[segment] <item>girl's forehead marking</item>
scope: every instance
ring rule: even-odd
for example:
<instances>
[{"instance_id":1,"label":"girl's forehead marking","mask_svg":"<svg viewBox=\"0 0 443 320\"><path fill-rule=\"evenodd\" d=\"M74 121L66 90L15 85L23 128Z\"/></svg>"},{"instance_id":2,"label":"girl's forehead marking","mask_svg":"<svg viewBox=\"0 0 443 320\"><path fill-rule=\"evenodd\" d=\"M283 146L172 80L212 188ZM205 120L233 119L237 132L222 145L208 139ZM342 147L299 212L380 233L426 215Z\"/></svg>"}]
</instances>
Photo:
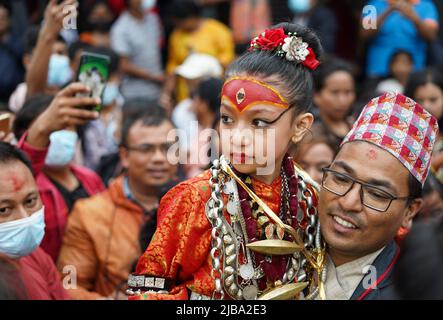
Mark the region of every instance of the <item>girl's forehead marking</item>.
<instances>
[{"instance_id":1,"label":"girl's forehead marking","mask_svg":"<svg viewBox=\"0 0 443 320\"><path fill-rule=\"evenodd\" d=\"M226 81L222 89L222 101L223 101L240 112L242 112L257 105L268 105L280 109L286 109L289 105L285 98L277 90L271 86L254 78L242 77L233 77Z\"/></svg>"}]
</instances>

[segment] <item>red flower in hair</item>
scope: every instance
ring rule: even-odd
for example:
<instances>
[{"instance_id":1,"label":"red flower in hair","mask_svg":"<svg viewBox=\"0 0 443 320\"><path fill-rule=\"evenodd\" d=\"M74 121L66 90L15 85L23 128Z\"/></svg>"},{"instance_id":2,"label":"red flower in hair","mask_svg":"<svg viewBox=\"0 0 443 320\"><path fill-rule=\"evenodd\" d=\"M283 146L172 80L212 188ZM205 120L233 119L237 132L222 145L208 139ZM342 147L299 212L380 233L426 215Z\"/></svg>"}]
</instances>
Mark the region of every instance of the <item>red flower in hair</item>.
<instances>
[{"instance_id":1,"label":"red flower in hair","mask_svg":"<svg viewBox=\"0 0 443 320\"><path fill-rule=\"evenodd\" d=\"M272 50L278 47L284 43L284 39L288 37L285 33L284 29L281 26L280 28L267 30L251 41L251 50L257 49L266 50Z\"/></svg>"}]
</instances>

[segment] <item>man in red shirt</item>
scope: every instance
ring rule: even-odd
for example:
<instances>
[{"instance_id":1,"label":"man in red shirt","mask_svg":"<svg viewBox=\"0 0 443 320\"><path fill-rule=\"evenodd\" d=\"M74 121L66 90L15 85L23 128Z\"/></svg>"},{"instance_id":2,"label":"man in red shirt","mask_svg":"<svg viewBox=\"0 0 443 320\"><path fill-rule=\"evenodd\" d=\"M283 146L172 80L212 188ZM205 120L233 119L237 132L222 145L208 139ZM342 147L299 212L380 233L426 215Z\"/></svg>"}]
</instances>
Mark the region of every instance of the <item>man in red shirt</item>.
<instances>
[{"instance_id":1,"label":"man in red shirt","mask_svg":"<svg viewBox=\"0 0 443 320\"><path fill-rule=\"evenodd\" d=\"M20 297L28 297L29 299L52 300L68 299L67 294L63 288L57 271L51 259L43 250L38 247L44 235L44 208L41 201L36 183L33 176L31 166L29 162L22 152L8 143L0 142L0 185L0 253L9 257L16 263L18 279L8 282L12 290L16 290ZM16 288L24 283L24 287ZM18 292L23 290L27 292Z\"/></svg>"},{"instance_id":2,"label":"man in red shirt","mask_svg":"<svg viewBox=\"0 0 443 320\"><path fill-rule=\"evenodd\" d=\"M68 299L68 295L64 289L57 270L50 256L43 251L39 246L45 234L45 211L33 173L32 165L29 160L19 149L5 142L0 142L0 255L4 255L11 259L16 265L18 272L17 278L22 278L8 281L8 285L21 294L18 298L25 297L42 300L55 300ZM89 120L96 119L98 115L94 112L81 108L99 103L92 98L76 98L75 93L88 91L87 87L75 82L63 90L56 96L56 101L45 116L52 118L45 128L57 130L74 123L79 125L83 124ZM46 136L37 134L29 138L37 148L47 147L48 142ZM19 286L24 283L24 288Z\"/></svg>"}]
</instances>

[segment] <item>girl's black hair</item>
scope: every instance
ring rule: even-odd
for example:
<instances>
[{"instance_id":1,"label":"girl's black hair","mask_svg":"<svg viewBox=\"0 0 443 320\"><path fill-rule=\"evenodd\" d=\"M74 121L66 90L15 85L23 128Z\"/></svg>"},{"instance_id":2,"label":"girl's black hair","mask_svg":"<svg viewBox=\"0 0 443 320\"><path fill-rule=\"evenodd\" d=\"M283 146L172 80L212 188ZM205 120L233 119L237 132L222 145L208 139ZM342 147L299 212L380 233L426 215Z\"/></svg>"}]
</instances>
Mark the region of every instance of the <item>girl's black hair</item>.
<instances>
[{"instance_id":1,"label":"girl's black hair","mask_svg":"<svg viewBox=\"0 0 443 320\"><path fill-rule=\"evenodd\" d=\"M251 76L259 78L274 86L281 88L283 96L287 99L290 107L295 107L295 113L298 114L308 111L312 102L313 79L311 70L306 67L302 64L294 61L289 61L283 57L278 57L275 51L248 51L243 54L234 61L228 68L226 72L226 79L235 76ZM294 33L310 46L319 60L323 51L319 38L313 31L300 25L285 22L273 26L272 29L281 27L285 30L285 34Z\"/></svg>"},{"instance_id":2,"label":"girl's black hair","mask_svg":"<svg viewBox=\"0 0 443 320\"><path fill-rule=\"evenodd\" d=\"M314 88L315 92L321 91L325 86L326 81L329 76L336 72L342 71L350 74L354 80L354 72L352 66L347 62L341 59L337 58L329 58L322 63L314 72L314 83L315 87Z\"/></svg>"},{"instance_id":3,"label":"girl's black hair","mask_svg":"<svg viewBox=\"0 0 443 320\"><path fill-rule=\"evenodd\" d=\"M429 83L434 84L439 87L443 93L443 77L442 73L435 69L430 68L424 70L412 73L410 77L406 86L404 94L409 97L415 100L415 95L417 88L425 85Z\"/></svg>"}]
</instances>

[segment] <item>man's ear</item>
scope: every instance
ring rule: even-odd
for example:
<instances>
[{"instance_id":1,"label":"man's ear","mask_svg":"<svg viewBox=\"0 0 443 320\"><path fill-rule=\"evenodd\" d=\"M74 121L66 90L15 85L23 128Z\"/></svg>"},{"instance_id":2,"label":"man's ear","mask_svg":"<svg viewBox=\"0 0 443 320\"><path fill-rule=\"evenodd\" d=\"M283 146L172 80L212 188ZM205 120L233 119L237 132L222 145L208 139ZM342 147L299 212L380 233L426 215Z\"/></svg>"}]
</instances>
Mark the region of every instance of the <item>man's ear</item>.
<instances>
[{"instance_id":1,"label":"man's ear","mask_svg":"<svg viewBox=\"0 0 443 320\"><path fill-rule=\"evenodd\" d=\"M121 164L123 168L127 169L129 165L129 163L128 159L129 153L128 149L124 147L120 147L119 150L119 155Z\"/></svg>"},{"instance_id":2,"label":"man's ear","mask_svg":"<svg viewBox=\"0 0 443 320\"><path fill-rule=\"evenodd\" d=\"M406 212L403 218L402 225L402 227L408 230L411 229L414 217L415 217L420 210L423 204L423 200L422 198L418 198L413 200L412 201L407 208Z\"/></svg>"},{"instance_id":3,"label":"man's ear","mask_svg":"<svg viewBox=\"0 0 443 320\"><path fill-rule=\"evenodd\" d=\"M306 133L310 129L312 125L314 120L314 116L310 113L304 113L298 116L297 116L294 122L293 134L292 139L291 139L294 144L296 144L301 141Z\"/></svg>"}]
</instances>

